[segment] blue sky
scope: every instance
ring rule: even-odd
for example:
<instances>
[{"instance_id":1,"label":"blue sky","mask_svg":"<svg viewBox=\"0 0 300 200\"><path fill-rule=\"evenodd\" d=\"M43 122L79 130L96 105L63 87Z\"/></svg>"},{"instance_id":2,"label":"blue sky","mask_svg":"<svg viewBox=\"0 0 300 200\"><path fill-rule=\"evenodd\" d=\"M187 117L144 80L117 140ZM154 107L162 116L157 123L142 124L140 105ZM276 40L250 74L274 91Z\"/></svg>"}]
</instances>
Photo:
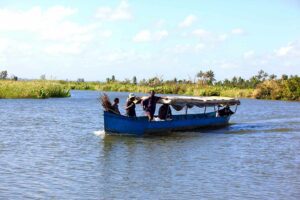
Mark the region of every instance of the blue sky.
<instances>
[{"instance_id":1,"label":"blue sky","mask_svg":"<svg viewBox=\"0 0 300 200\"><path fill-rule=\"evenodd\" d=\"M239 76L248 78L262 69L271 74L300 74L300 0L275 0L271 1L263 0L241 1L230 0L226 1L206 0L167 1L157 0L148 1L142 0L103 0L85 1L73 0L47 1L29 0L25 1L9 0L0 0L0 70L8 70L9 74L13 74L23 78L38 78L45 73L47 78L58 79L72 79L83 78L87 80L104 80L108 77L115 75L117 79L132 79L133 75L140 79L158 76L164 79L194 79L198 71L214 70L217 80Z\"/></svg>"}]
</instances>

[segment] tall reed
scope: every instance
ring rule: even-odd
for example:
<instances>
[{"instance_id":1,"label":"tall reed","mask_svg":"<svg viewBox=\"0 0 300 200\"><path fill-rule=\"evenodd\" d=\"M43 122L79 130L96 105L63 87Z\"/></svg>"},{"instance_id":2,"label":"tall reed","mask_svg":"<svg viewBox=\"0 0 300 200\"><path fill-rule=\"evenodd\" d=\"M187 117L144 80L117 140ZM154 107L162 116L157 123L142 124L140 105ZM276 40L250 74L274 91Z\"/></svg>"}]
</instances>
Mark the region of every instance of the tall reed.
<instances>
[{"instance_id":1,"label":"tall reed","mask_svg":"<svg viewBox=\"0 0 300 200\"><path fill-rule=\"evenodd\" d=\"M19 81L5 80L1 80L0 83L0 98L36 98L43 99L41 98L60 97L69 97L70 95L70 90L66 87L63 85L53 81Z\"/></svg>"}]
</instances>

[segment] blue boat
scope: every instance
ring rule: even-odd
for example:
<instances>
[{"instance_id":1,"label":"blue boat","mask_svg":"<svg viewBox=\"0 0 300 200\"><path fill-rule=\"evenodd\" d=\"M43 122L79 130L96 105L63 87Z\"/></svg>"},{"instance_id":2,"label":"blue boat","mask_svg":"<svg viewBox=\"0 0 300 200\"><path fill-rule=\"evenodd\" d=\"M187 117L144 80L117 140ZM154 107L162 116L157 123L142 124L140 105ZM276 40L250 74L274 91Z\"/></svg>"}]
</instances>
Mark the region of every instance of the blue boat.
<instances>
[{"instance_id":1,"label":"blue boat","mask_svg":"<svg viewBox=\"0 0 300 200\"><path fill-rule=\"evenodd\" d=\"M158 103L171 105L175 110L181 110L185 108L185 114L173 115L172 118L164 120L159 120L148 121L148 118L143 116L137 117L129 117L121 115L116 114L108 111L104 111L104 129L107 134L117 134L136 135L140 135L158 133L162 133L174 131L183 131L197 129L204 127L214 127L227 125L230 119L230 117L234 112L222 114L220 111L224 110L225 107L228 108L231 106L235 105L235 111L240 102L239 100L233 98L221 97L167 97L167 100L165 99L160 100ZM188 114L188 109L194 106L200 107L204 108L204 112L199 114ZM206 113L206 107L214 107L215 111ZM222 105L223 109L219 109Z\"/></svg>"}]
</instances>

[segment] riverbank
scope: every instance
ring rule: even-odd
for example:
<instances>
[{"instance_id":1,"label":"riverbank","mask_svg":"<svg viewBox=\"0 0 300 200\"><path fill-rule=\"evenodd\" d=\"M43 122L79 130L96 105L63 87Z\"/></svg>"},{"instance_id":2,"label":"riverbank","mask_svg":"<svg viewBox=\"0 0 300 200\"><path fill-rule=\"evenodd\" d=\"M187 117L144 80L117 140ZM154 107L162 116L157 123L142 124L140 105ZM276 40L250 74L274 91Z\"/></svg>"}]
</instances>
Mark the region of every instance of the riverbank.
<instances>
[{"instance_id":1,"label":"riverbank","mask_svg":"<svg viewBox=\"0 0 300 200\"><path fill-rule=\"evenodd\" d=\"M254 91L254 89L242 89L230 87L222 86L218 86L202 85L190 83L184 83L186 84L180 83L175 84L173 83L166 83L159 85L155 86L147 85L142 85L126 83L118 82L103 83L97 82L84 82L80 83L76 82L67 82L62 84L67 84L70 89L81 90L92 90L109 91L124 92L143 93L147 93L151 90L155 90L156 93L165 94L174 94L196 96L221 96L236 97L251 98Z\"/></svg>"},{"instance_id":2,"label":"riverbank","mask_svg":"<svg viewBox=\"0 0 300 200\"><path fill-rule=\"evenodd\" d=\"M41 99L55 97L70 97L70 92L69 88L67 88L62 84L57 81L36 80L34 81L22 81L4 80L0 80L0 98L26 98Z\"/></svg>"},{"instance_id":3,"label":"riverbank","mask_svg":"<svg viewBox=\"0 0 300 200\"><path fill-rule=\"evenodd\" d=\"M258 84L253 88L241 88L232 86L216 85L206 85L194 83L163 83L155 86L151 85L142 84L133 84L121 82L118 81L105 83L97 82L60 82L63 84L67 84L67 87L71 89L82 90L96 90L105 91L128 92L147 93L153 89L158 93L163 94L174 94L196 96L223 96L239 98L271 99L272 100L285 100L300 101L300 78L293 78L295 79L281 80L266 80Z\"/></svg>"},{"instance_id":4,"label":"riverbank","mask_svg":"<svg viewBox=\"0 0 300 200\"><path fill-rule=\"evenodd\" d=\"M255 88L241 88L232 86L216 85L208 85L193 83L180 83L166 82L155 85L147 84L135 84L118 81L110 82L87 82L44 80L22 81L0 80L0 98L40 98L63 97L70 97L70 90L89 90L110 91L123 92L146 93L154 89L157 93L164 94L174 94L196 96L223 96L239 98L273 99L274 100L287 100L300 101L300 83L299 79L289 79L287 80L266 80L255 86Z\"/></svg>"}]
</instances>

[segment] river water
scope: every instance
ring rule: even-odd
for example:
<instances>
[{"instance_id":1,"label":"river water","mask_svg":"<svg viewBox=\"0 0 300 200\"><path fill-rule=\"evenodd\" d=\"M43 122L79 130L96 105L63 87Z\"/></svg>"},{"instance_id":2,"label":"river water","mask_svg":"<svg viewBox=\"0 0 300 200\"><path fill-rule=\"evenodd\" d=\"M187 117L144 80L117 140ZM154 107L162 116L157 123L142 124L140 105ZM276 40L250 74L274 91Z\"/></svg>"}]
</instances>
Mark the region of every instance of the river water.
<instances>
[{"instance_id":1,"label":"river water","mask_svg":"<svg viewBox=\"0 0 300 200\"><path fill-rule=\"evenodd\" d=\"M236 114L232 116L230 125L220 129L213 129L191 132L179 132L166 135L141 137L115 136L105 136L103 129L103 119L100 105L98 99L100 92L92 91L72 91L72 97L40 100L24 99L11 100L7 99L0 99L0 199L300 199L300 102L294 102L242 99ZM108 93L111 98L120 97L120 107L123 108L127 93ZM196 112L195 108L189 112ZM136 109L141 113L141 108Z\"/></svg>"}]
</instances>

